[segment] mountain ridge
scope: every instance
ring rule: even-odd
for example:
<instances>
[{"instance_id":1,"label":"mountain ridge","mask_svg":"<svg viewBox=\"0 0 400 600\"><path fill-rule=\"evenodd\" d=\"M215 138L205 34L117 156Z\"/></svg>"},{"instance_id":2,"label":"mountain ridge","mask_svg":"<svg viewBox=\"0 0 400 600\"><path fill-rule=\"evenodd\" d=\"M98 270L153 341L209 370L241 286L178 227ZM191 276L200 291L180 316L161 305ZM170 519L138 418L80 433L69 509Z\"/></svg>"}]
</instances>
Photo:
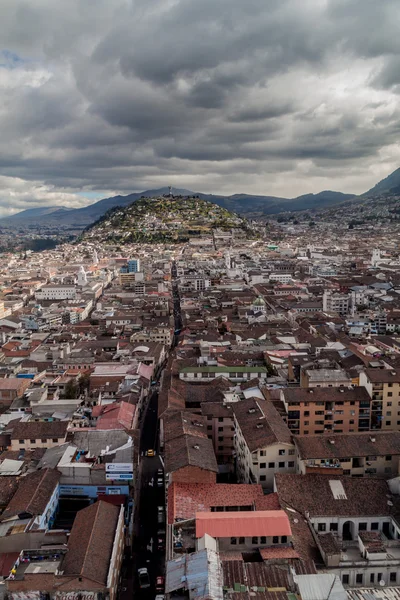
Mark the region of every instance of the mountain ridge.
<instances>
[{"instance_id":1,"label":"mountain ridge","mask_svg":"<svg viewBox=\"0 0 400 600\"><path fill-rule=\"evenodd\" d=\"M339 205L344 205L349 201L356 202L375 195L391 193L400 193L400 167L362 195L348 194L329 190L301 195L293 198L288 198L265 195L247 194L243 192L230 195L210 194L177 188L173 188L174 195L197 196L202 199L216 204L228 210L241 214L247 218L261 218L284 212L295 212L309 210L322 210ZM10 216L0 218L0 226L42 225L47 226L63 225L83 228L97 220L109 210L118 206L127 206L143 197L152 197L170 193L168 187L162 187L124 195L118 195L102 199L83 207L75 209L62 206L41 207L25 210Z\"/></svg>"}]
</instances>

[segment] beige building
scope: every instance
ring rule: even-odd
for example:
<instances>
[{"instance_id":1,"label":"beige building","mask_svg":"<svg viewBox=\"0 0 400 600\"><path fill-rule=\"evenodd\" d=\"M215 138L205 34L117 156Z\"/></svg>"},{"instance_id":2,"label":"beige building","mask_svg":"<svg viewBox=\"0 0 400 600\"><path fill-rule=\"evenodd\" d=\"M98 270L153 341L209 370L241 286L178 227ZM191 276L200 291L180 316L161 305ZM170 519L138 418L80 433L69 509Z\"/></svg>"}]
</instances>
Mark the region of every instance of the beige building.
<instances>
[{"instance_id":1,"label":"beige building","mask_svg":"<svg viewBox=\"0 0 400 600\"><path fill-rule=\"evenodd\" d=\"M65 440L67 432L68 422L64 421L55 421L51 422L43 421L31 421L23 422L19 421L12 427L11 438L11 450L18 451L22 449L27 450L31 450L37 448L51 448L62 444Z\"/></svg>"},{"instance_id":2,"label":"beige building","mask_svg":"<svg viewBox=\"0 0 400 600\"><path fill-rule=\"evenodd\" d=\"M366 388L371 398L371 429L394 430L400 431L400 370L377 368L369 368L360 374L360 384Z\"/></svg>"},{"instance_id":3,"label":"beige building","mask_svg":"<svg viewBox=\"0 0 400 600\"><path fill-rule=\"evenodd\" d=\"M395 477L399 474L400 444L400 432L373 432L320 435L293 436L296 450L296 473L303 474L327 474L346 475L354 477L380 477L388 479Z\"/></svg>"},{"instance_id":4,"label":"beige building","mask_svg":"<svg viewBox=\"0 0 400 600\"><path fill-rule=\"evenodd\" d=\"M295 450L290 431L271 402L255 398L251 398L233 404L235 435L234 441L238 482L244 483L256 483L261 485L264 490L272 491L274 483L274 476L275 472L284 473L295 473Z\"/></svg>"}]
</instances>

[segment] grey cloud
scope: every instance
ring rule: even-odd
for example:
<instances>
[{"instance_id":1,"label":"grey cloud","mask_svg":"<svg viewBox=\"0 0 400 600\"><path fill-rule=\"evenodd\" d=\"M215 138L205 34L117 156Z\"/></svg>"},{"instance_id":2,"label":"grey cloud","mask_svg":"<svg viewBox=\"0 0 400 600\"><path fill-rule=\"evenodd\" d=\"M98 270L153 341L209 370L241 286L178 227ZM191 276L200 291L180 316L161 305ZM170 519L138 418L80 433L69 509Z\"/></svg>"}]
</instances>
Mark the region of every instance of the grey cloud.
<instances>
[{"instance_id":1,"label":"grey cloud","mask_svg":"<svg viewBox=\"0 0 400 600\"><path fill-rule=\"evenodd\" d=\"M13 196L18 209L33 202L54 202L54 189L66 204L87 203L74 193L83 190L113 190L124 193L167 183L216 193L241 191L288 196L318 190L320 185L348 192L362 192L375 182L377 171L386 176L400 158L397 95L399 91L400 42L397 32L400 7L397 0L280 0L201 0L97 0L73 0L61 4L46 0L2 0L0 35L4 47L22 58L13 68L0 68L0 173L11 193L0 204L7 206ZM389 146L392 164L386 165L383 158ZM18 180L18 195L11 194L12 182ZM376 165L373 175L369 166Z\"/></svg>"}]
</instances>

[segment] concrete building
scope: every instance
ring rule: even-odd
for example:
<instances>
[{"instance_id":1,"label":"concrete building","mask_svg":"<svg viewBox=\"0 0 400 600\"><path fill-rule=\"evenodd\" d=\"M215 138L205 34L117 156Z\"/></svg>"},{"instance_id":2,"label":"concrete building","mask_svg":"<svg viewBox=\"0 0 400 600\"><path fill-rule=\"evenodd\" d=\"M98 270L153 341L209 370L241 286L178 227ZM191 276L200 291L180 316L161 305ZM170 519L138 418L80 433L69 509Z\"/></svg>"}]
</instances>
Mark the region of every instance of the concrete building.
<instances>
[{"instance_id":1,"label":"concrete building","mask_svg":"<svg viewBox=\"0 0 400 600\"><path fill-rule=\"evenodd\" d=\"M368 368L360 374L360 386L364 386L371 398L371 429L393 430L400 431L400 370Z\"/></svg>"},{"instance_id":2,"label":"concrete building","mask_svg":"<svg viewBox=\"0 0 400 600\"><path fill-rule=\"evenodd\" d=\"M344 434L293 436L296 452L296 472L302 474L312 473L346 475L357 477L381 477L387 479L395 477L399 474L400 442L400 432L367 432Z\"/></svg>"},{"instance_id":3,"label":"concrete building","mask_svg":"<svg viewBox=\"0 0 400 600\"><path fill-rule=\"evenodd\" d=\"M261 399L251 398L233 404L235 435L234 442L236 457L237 475L240 483L258 483L266 490L272 491L275 472L295 472L295 451L291 436L291 433L272 403Z\"/></svg>"},{"instance_id":4,"label":"concrete building","mask_svg":"<svg viewBox=\"0 0 400 600\"><path fill-rule=\"evenodd\" d=\"M371 400L366 389L361 387L311 388L307 389L297 388L286 388L281 390L280 396L286 410L288 427L296 435L320 434L332 432L339 433L346 433L370 430L370 412Z\"/></svg>"}]
</instances>

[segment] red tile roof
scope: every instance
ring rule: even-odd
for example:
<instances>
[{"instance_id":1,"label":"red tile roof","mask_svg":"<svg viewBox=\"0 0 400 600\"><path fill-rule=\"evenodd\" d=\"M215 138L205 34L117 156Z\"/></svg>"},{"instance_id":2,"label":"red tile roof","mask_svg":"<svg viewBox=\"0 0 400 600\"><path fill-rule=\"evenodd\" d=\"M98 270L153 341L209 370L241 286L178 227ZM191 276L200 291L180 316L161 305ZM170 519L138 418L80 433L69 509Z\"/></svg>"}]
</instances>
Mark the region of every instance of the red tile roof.
<instances>
[{"instance_id":1,"label":"red tile roof","mask_svg":"<svg viewBox=\"0 0 400 600\"><path fill-rule=\"evenodd\" d=\"M279 502L277 498L277 494L272 494L264 496L261 485L251 484L213 484L179 483L173 482L168 490L168 522L171 524L178 520L194 519L197 512L209 512L211 507L220 506L246 506L255 505L257 510L276 510L280 508ZM274 496L274 501L266 501L272 496Z\"/></svg>"},{"instance_id":2,"label":"red tile roof","mask_svg":"<svg viewBox=\"0 0 400 600\"><path fill-rule=\"evenodd\" d=\"M264 548L259 550L260 553L263 560L284 559L294 559L299 558L299 554L294 548L290 547L280 547L276 547Z\"/></svg>"},{"instance_id":3,"label":"red tile roof","mask_svg":"<svg viewBox=\"0 0 400 600\"><path fill-rule=\"evenodd\" d=\"M275 511L257 511L223 512L200 512L196 513L196 537L203 537L206 533L211 536L217 538L224 537L283 536L291 536L291 529L288 517L282 509Z\"/></svg>"}]
</instances>

